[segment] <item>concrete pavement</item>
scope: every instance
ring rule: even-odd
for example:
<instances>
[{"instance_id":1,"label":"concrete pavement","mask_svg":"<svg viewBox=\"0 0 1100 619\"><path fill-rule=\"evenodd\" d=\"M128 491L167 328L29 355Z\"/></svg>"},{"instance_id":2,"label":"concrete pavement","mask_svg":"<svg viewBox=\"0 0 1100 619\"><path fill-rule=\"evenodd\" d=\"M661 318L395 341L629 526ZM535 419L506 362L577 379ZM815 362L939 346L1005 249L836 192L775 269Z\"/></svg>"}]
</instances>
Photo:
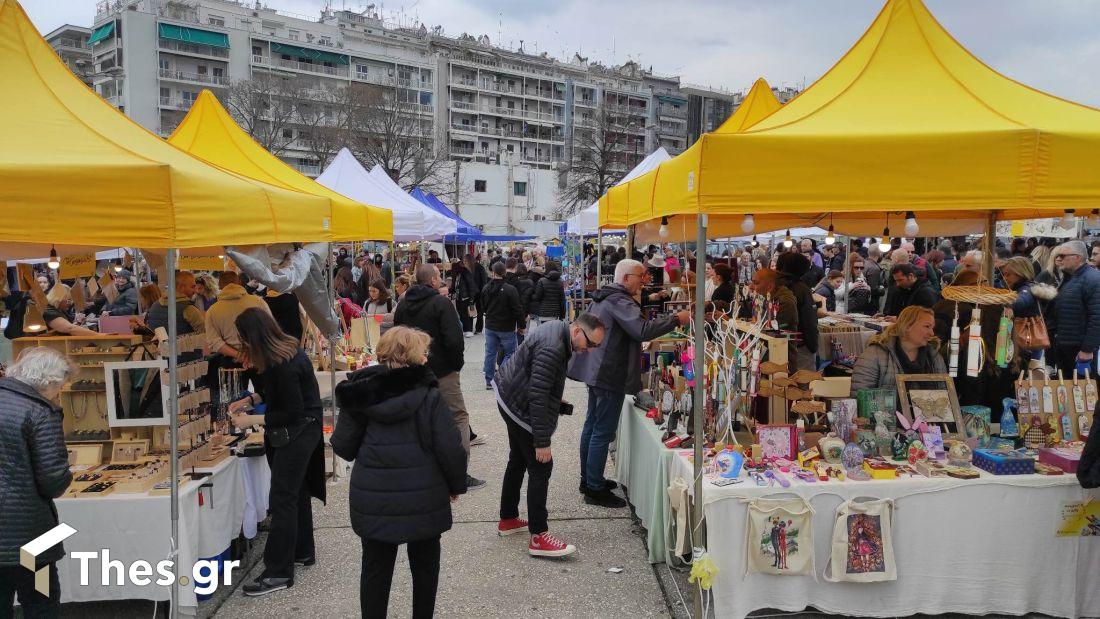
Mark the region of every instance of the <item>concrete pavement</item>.
<instances>
[{"instance_id":1,"label":"concrete pavement","mask_svg":"<svg viewBox=\"0 0 1100 619\"><path fill-rule=\"evenodd\" d=\"M496 534L501 480L508 451L505 429L490 391L485 390L482 372L484 337L466 339L466 364L461 374L464 394L474 430L488 442L473 449L470 473L487 481L487 485L462 497L454 509L455 527L443 536L443 551L437 611L439 617L666 617L671 614L653 567L648 564L642 538L635 534L629 508L613 510L586 505L578 491L579 471L577 448L586 402L584 387L569 380L564 398L575 405L576 415L562 418L553 442L554 469L548 501L551 532L578 547L576 555L562 560L538 559L528 556L524 534L501 538ZM361 549L359 539L349 527L346 479L329 488L329 505L315 505L318 551L318 565L298 571L294 588L252 600L235 591L216 611L217 617L357 616ZM390 601L390 616L401 617L411 614L411 582L403 550L399 555ZM251 581L261 569L258 565L246 576ZM623 568L616 574L609 568Z\"/></svg>"}]
</instances>

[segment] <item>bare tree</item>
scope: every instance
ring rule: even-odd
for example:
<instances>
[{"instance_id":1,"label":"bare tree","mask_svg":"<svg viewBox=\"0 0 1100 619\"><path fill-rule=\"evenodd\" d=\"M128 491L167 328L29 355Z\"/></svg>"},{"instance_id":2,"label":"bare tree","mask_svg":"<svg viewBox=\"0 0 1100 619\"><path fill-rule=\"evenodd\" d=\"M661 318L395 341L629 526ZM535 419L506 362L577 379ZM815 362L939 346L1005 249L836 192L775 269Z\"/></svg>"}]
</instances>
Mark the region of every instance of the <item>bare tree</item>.
<instances>
[{"instance_id":1,"label":"bare tree","mask_svg":"<svg viewBox=\"0 0 1100 619\"><path fill-rule=\"evenodd\" d=\"M297 106L303 97L304 85L301 79L258 71L251 79L235 81L222 96L222 102L237 122L250 136L271 153L277 155L282 154L295 139L292 131L285 131L294 126L297 116Z\"/></svg>"},{"instance_id":2,"label":"bare tree","mask_svg":"<svg viewBox=\"0 0 1100 619\"><path fill-rule=\"evenodd\" d=\"M361 86L353 83L351 86L310 92L309 98L298 102L296 119L299 126L300 142L313 159L317 161L321 169L325 168L339 150L352 144L355 119L360 114L355 109L357 97L354 91Z\"/></svg>"},{"instance_id":3,"label":"bare tree","mask_svg":"<svg viewBox=\"0 0 1100 619\"><path fill-rule=\"evenodd\" d=\"M452 185L445 172L449 169L449 156L441 141L435 139L432 119L422 117L415 102L401 100L402 89L393 90L375 86L358 85L349 91L351 101L349 123L350 149L367 167L382 166L397 183L407 190L417 186L439 193Z\"/></svg>"},{"instance_id":4,"label":"bare tree","mask_svg":"<svg viewBox=\"0 0 1100 619\"><path fill-rule=\"evenodd\" d=\"M621 119L611 112L605 105L601 105L592 117L581 116L575 120L571 156L567 166L559 173L558 212L554 213L555 218L563 218L589 205L600 197L622 177L631 160L631 154L639 149L637 142L638 137L628 135L621 123Z\"/></svg>"}]
</instances>

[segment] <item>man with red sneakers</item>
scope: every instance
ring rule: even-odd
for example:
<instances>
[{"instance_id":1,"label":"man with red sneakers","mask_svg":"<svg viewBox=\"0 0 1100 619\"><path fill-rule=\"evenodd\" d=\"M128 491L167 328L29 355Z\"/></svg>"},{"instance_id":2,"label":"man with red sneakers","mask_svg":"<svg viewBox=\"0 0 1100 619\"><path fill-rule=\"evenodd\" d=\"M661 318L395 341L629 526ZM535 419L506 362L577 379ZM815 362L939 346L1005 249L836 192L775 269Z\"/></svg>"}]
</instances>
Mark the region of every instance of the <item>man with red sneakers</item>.
<instances>
[{"instance_id":1,"label":"man with red sneakers","mask_svg":"<svg viewBox=\"0 0 1100 619\"><path fill-rule=\"evenodd\" d=\"M575 547L560 540L548 532L546 500L552 468L551 437L556 429L559 415L572 413L572 405L562 401L568 363L573 354L579 354L601 345L605 334L604 324L592 314L582 313L572 324L555 320L537 326L498 371L492 384L500 412L508 431L510 453L503 479L498 533L502 536L518 533L526 529L530 532L529 552L532 556L559 557L570 555L576 551ZM519 500L525 472L528 477L527 497L529 522L519 517Z\"/></svg>"}]
</instances>

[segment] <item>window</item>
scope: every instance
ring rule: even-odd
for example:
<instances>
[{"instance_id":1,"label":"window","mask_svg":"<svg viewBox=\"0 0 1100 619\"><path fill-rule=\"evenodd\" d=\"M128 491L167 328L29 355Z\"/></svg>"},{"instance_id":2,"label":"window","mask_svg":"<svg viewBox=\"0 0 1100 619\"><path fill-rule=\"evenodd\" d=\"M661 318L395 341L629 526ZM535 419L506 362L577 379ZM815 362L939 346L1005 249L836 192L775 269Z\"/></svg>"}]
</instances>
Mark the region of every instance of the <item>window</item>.
<instances>
[{"instance_id":1,"label":"window","mask_svg":"<svg viewBox=\"0 0 1100 619\"><path fill-rule=\"evenodd\" d=\"M282 128L282 137L285 139L291 139L294 137L293 130L288 128L284 128L283 130Z\"/></svg>"},{"instance_id":2,"label":"window","mask_svg":"<svg viewBox=\"0 0 1100 619\"><path fill-rule=\"evenodd\" d=\"M486 180L474 180L474 191L477 192L482 192L480 193L486 192Z\"/></svg>"},{"instance_id":3,"label":"window","mask_svg":"<svg viewBox=\"0 0 1100 619\"><path fill-rule=\"evenodd\" d=\"M224 27L226 22L222 16L209 15L208 18L208 24L213 26Z\"/></svg>"},{"instance_id":4,"label":"window","mask_svg":"<svg viewBox=\"0 0 1100 619\"><path fill-rule=\"evenodd\" d=\"M420 91L420 105L432 105L432 93L430 92Z\"/></svg>"},{"instance_id":5,"label":"window","mask_svg":"<svg viewBox=\"0 0 1100 619\"><path fill-rule=\"evenodd\" d=\"M289 39L294 40L300 40L300 35L299 31L295 30L290 30L289 29L288 34Z\"/></svg>"},{"instance_id":6,"label":"window","mask_svg":"<svg viewBox=\"0 0 1100 619\"><path fill-rule=\"evenodd\" d=\"M204 65L198 65L197 68L197 74L200 75L207 75L208 73L208 67Z\"/></svg>"},{"instance_id":7,"label":"window","mask_svg":"<svg viewBox=\"0 0 1100 619\"><path fill-rule=\"evenodd\" d=\"M160 97L163 99L168 99L170 96L170 89L168 88L162 87L159 89L160 93Z\"/></svg>"},{"instance_id":8,"label":"window","mask_svg":"<svg viewBox=\"0 0 1100 619\"><path fill-rule=\"evenodd\" d=\"M516 181L514 184L514 196L527 196L527 183L523 182Z\"/></svg>"},{"instance_id":9,"label":"window","mask_svg":"<svg viewBox=\"0 0 1100 619\"><path fill-rule=\"evenodd\" d=\"M170 64L169 59L161 57L159 63L160 69L165 70L170 70Z\"/></svg>"},{"instance_id":10,"label":"window","mask_svg":"<svg viewBox=\"0 0 1100 619\"><path fill-rule=\"evenodd\" d=\"M216 77L224 77L224 68L220 67L214 67L212 70L212 75Z\"/></svg>"},{"instance_id":11,"label":"window","mask_svg":"<svg viewBox=\"0 0 1100 619\"><path fill-rule=\"evenodd\" d=\"M252 46L252 54L255 56L261 56L262 54L262 50L260 46Z\"/></svg>"}]
</instances>

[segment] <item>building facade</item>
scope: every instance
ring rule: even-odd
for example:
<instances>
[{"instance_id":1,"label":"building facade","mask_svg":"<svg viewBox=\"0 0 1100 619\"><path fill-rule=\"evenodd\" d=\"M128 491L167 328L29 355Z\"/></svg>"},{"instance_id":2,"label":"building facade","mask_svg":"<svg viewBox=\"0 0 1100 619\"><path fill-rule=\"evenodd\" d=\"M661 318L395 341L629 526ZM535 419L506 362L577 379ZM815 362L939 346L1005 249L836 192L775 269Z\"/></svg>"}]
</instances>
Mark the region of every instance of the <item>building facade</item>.
<instances>
[{"instance_id":1,"label":"building facade","mask_svg":"<svg viewBox=\"0 0 1100 619\"><path fill-rule=\"evenodd\" d=\"M61 57L105 99L154 133L170 136L204 87L224 99L236 83L261 77L293 77L306 93L315 93L319 106L333 100L327 95L353 85L369 86L402 104L402 113L414 115L418 146L448 160L439 170L436 191L466 219L492 233L555 235L562 211L558 196L565 172L597 131L609 150L612 173L624 174L660 145L675 156L699 135L693 128L717 126L733 109L736 99L724 99L722 93L682 89L677 77L659 76L631 62L612 68L577 56L569 61L494 47L487 36L444 37L441 28L403 27L386 22L373 7L361 12L326 9L314 17L286 13L252 2L229 0L105 0L99 3L92 28L64 27L48 36ZM280 130L278 156L308 176L316 176L322 170L313 126L289 121Z\"/></svg>"}]
</instances>

